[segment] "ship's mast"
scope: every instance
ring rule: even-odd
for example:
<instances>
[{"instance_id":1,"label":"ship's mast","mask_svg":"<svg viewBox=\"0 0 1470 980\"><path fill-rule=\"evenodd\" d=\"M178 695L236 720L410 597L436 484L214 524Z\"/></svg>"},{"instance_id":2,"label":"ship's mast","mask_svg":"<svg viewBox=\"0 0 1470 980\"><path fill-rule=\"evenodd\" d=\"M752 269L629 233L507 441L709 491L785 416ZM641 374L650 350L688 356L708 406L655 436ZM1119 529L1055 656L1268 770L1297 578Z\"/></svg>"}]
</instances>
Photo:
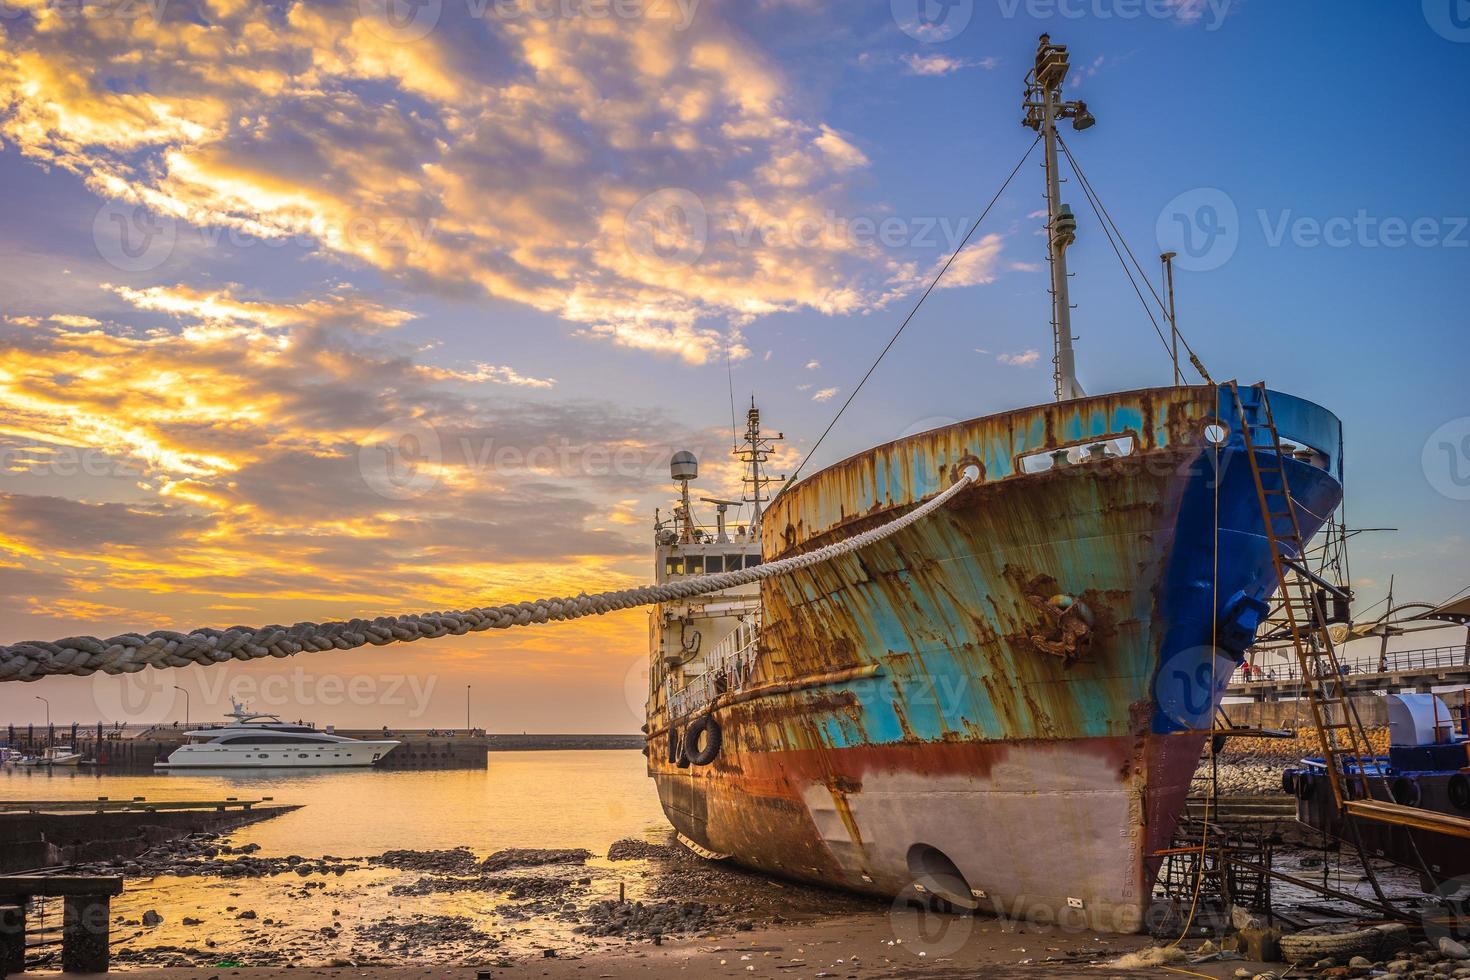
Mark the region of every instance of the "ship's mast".
<instances>
[{"instance_id":1,"label":"ship's mast","mask_svg":"<svg viewBox=\"0 0 1470 980\"><path fill-rule=\"evenodd\" d=\"M1051 279L1055 395L1059 401L1083 396L1084 392L1077 380L1070 318L1071 312L1065 251L1076 240L1076 220L1069 206L1061 203L1056 124L1059 119L1071 119L1074 129L1081 131L1096 124L1084 101L1063 102L1061 96L1069 65L1066 46L1051 43L1048 34L1040 36L1035 65L1026 80L1024 124L1038 132L1044 141L1044 164L1046 173L1049 252Z\"/></svg>"},{"instance_id":2,"label":"ship's mast","mask_svg":"<svg viewBox=\"0 0 1470 980\"><path fill-rule=\"evenodd\" d=\"M769 483L782 481L785 477L767 477L764 472L764 465L774 449L775 442L783 440L785 436L779 432L772 436L761 432L759 411L753 398L747 414L747 428L743 446L736 450L736 454L746 466L747 471L743 478L745 486L744 501L752 504L751 528L753 532L760 526L762 506L769 498L764 492Z\"/></svg>"}]
</instances>

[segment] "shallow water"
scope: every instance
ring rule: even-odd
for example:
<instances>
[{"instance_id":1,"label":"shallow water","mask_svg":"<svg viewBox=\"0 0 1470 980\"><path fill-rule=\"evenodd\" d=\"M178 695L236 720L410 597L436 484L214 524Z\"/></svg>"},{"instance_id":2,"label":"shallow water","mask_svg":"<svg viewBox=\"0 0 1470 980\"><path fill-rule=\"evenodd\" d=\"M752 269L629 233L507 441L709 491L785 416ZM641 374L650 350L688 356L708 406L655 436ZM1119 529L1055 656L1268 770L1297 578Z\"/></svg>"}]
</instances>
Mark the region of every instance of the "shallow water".
<instances>
[{"instance_id":1,"label":"shallow water","mask_svg":"<svg viewBox=\"0 0 1470 980\"><path fill-rule=\"evenodd\" d=\"M552 872L591 882L568 890L578 906L617 895L622 882L631 900L645 893L647 862L603 860L610 843L626 837L657 839L669 833L641 753L630 751L557 751L492 754L485 769L430 771L318 770L98 775L84 768L72 771L0 770L0 800L52 800L143 797L158 801L273 797L276 803L302 804L302 809L228 834L231 845L259 844L258 857L363 857L394 849L432 850L466 845L480 858L505 847L584 848L598 855L584 868L528 869L528 873ZM456 892L394 897L389 889L420 880L422 873L373 867L328 876L312 875L310 892L296 874L254 878L160 876L128 879L124 895L113 901L114 915L136 921L151 908L165 917L157 928L115 925L114 937L124 948L149 949L173 945L207 949L222 962L312 962L363 954L434 961L486 960L547 945L579 944L567 922L539 911L524 920L506 912L517 904L496 893ZM403 923L441 916L463 916L462 929L441 929L446 941L400 944L384 949L357 932L391 917ZM201 925L183 925L185 916L202 919ZM236 918L245 910L256 912L253 920ZM148 958L168 963L169 952Z\"/></svg>"},{"instance_id":2,"label":"shallow water","mask_svg":"<svg viewBox=\"0 0 1470 980\"><path fill-rule=\"evenodd\" d=\"M466 845L481 856L505 847L583 847L601 854L612 841L666 826L641 752L622 750L493 753L483 770L398 771L369 769L176 772L130 775L97 775L85 768L48 772L10 767L0 770L0 799L74 799L146 797L152 800L196 800L273 796L276 803L305 805L299 811L242 829L232 836L235 844L260 843L263 855L370 855L394 848L432 849Z\"/></svg>"}]
</instances>

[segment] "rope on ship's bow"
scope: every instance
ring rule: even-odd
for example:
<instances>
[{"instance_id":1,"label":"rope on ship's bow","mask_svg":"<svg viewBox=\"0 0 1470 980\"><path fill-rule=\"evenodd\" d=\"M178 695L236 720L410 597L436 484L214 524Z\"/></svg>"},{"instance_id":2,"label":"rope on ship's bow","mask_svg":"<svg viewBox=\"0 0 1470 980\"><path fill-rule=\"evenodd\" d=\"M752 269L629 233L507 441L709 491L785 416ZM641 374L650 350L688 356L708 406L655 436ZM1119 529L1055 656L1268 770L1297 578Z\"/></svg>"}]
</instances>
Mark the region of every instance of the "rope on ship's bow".
<instances>
[{"instance_id":1,"label":"rope on ship's bow","mask_svg":"<svg viewBox=\"0 0 1470 980\"><path fill-rule=\"evenodd\" d=\"M103 639L88 636L0 645L0 681L31 681L53 674L133 673L148 667L181 667L354 648L573 619L663 602L685 599L759 582L814 566L872 545L925 518L979 478L979 470L972 465L950 487L900 517L846 539L806 553L739 570L684 578L655 586L452 611L323 623L301 622L292 626L234 627L225 630L202 628L186 633L162 630L147 634L129 633Z\"/></svg>"}]
</instances>

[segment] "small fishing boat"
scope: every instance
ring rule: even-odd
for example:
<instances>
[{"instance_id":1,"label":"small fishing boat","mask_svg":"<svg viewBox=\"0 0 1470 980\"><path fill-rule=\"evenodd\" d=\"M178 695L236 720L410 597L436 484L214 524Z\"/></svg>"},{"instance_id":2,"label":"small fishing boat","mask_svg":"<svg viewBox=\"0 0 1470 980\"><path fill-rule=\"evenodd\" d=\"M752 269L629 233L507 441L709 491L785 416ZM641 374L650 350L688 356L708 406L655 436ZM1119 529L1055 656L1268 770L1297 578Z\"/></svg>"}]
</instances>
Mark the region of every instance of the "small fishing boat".
<instances>
[{"instance_id":1,"label":"small fishing boat","mask_svg":"<svg viewBox=\"0 0 1470 980\"><path fill-rule=\"evenodd\" d=\"M1389 755L1350 761L1343 785L1351 798L1390 802L1424 811L1426 817L1437 814L1470 820L1470 734L1463 719L1456 720L1440 696L1430 693L1386 694L1390 733ZM1304 759L1301 766L1284 771L1281 788L1297 798L1297 820L1331 837L1355 844L1354 830L1367 853L1418 873L1426 892L1470 876L1470 839L1434 830L1430 822L1420 828L1360 821L1351 824L1337 804L1324 760Z\"/></svg>"},{"instance_id":2,"label":"small fishing boat","mask_svg":"<svg viewBox=\"0 0 1470 980\"><path fill-rule=\"evenodd\" d=\"M51 746L38 756L23 756L17 760L15 764L27 767L74 767L79 765L82 760L81 753L75 752L71 746Z\"/></svg>"}]
</instances>

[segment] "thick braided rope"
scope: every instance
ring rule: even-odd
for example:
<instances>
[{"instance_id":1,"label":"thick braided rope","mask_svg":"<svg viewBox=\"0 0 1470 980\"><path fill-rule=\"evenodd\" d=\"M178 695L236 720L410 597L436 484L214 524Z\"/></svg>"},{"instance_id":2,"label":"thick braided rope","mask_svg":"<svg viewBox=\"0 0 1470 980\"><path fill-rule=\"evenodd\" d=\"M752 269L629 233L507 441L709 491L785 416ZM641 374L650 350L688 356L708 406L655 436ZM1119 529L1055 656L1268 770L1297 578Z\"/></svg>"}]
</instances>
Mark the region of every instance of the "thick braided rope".
<instances>
[{"instance_id":1,"label":"thick braided rope","mask_svg":"<svg viewBox=\"0 0 1470 980\"><path fill-rule=\"evenodd\" d=\"M577 618L662 602L679 600L746 585L807 568L859 550L892 535L926 517L979 477L973 468L943 492L900 517L852 537L806 553L744 569L685 578L656 586L455 611L322 623L301 622L292 626L234 627L225 630L202 628L187 633L159 630L146 635L130 633L103 639L88 636L0 645L0 681L28 681L52 674L132 673L148 667L177 667L270 657L282 658L305 652L353 649L367 644L380 645Z\"/></svg>"}]
</instances>

